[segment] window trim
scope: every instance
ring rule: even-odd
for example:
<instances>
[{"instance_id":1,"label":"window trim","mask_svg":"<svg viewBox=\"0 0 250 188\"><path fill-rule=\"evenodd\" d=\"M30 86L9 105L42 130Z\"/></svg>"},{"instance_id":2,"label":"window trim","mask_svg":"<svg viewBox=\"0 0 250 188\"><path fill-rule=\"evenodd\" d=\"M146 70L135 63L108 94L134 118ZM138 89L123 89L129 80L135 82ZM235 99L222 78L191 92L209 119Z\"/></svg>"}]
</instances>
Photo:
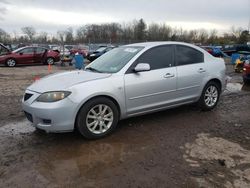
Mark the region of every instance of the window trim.
<instances>
[{"instance_id":1,"label":"window trim","mask_svg":"<svg viewBox=\"0 0 250 188\"><path fill-rule=\"evenodd\" d=\"M138 59L143 55L150 50L161 47L170 47L168 46L172 47L173 53L172 66L170 67L161 68L157 69L150 70L150 71L164 69L169 68L176 67L175 54L175 45L173 44L165 44L156 46L153 47L148 49L141 54L140 55L130 66L125 73L125 74L129 74L136 73L133 70L136 66L138 63Z\"/></svg>"},{"instance_id":2,"label":"window trim","mask_svg":"<svg viewBox=\"0 0 250 188\"><path fill-rule=\"evenodd\" d=\"M180 44L175 44L174 47L174 52L175 56L174 61L175 59L175 65L176 67L181 66L186 66L196 64L205 63L205 58L204 53L197 49L192 47ZM203 61L201 62L194 63L190 64L179 65L178 63L177 54L177 46L181 46L184 47L189 48L198 52L202 54Z\"/></svg>"}]
</instances>

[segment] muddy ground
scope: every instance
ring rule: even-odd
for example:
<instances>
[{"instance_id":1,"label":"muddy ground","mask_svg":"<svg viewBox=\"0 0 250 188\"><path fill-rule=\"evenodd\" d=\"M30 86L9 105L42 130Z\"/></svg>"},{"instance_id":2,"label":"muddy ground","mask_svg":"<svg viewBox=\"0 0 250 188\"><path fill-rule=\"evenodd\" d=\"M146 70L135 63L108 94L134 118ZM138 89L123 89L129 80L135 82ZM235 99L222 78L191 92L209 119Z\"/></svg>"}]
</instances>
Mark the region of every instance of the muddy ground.
<instances>
[{"instance_id":1,"label":"muddy ground","mask_svg":"<svg viewBox=\"0 0 250 188\"><path fill-rule=\"evenodd\" d=\"M0 187L172 187L250 187L250 86L242 85L241 75L233 72L232 66L227 65L227 74L230 78L230 82L216 109L210 112L201 112L195 105L190 105L144 116L128 119L119 123L117 130L111 136L95 141L88 141L84 139L77 133L57 134L49 134L37 132L24 117L21 108L20 101L26 87L33 82L34 78L49 74L46 66L32 66L12 68L0 67L0 169ZM67 67L53 66L52 72L65 71L73 67Z\"/></svg>"}]
</instances>

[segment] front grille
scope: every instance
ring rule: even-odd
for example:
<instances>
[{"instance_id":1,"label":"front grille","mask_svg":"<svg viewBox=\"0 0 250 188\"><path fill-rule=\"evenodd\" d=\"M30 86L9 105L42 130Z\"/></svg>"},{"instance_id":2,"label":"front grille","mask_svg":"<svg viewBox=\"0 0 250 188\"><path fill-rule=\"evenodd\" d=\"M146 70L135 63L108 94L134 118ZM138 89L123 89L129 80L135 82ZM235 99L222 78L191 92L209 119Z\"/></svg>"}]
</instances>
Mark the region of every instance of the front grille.
<instances>
[{"instance_id":1,"label":"front grille","mask_svg":"<svg viewBox=\"0 0 250 188\"><path fill-rule=\"evenodd\" d=\"M33 94L27 93L25 93L24 97L24 101L26 101L33 96Z\"/></svg>"},{"instance_id":2,"label":"front grille","mask_svg":"<svg viewBox=\"0 0 250 188\"><path fill-rule=\"evenodd\" d=\"M31 122L33 123L33 118L31 114L27 112L24 111L25 114L27 119Z\"/></svg>"}]
</instances>

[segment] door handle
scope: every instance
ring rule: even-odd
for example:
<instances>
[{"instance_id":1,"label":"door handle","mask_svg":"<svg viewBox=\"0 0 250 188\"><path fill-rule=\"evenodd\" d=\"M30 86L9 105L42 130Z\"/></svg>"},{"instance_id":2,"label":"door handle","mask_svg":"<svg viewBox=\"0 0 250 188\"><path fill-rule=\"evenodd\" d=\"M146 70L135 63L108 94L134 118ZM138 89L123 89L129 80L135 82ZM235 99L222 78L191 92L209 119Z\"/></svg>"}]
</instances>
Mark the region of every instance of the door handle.
<instances>
[{"instance_id":1,"label":"door handle","mask_svg":"<svg viewBox=\"0 0 250 188\"><path fill-rule=\"evenodd\" d=\"M199 73L203 73L207 71L206 70L202 68L201 67L198 71Z\"/></svg>"},{"instance_id":2,"label":"door handle","mask_svg":"<svg viewBox=\"0 0 250 188\"><path fill-rule=\"evenodd\" d=\"M170 73L168 73L163 77L166 78L170 78L175 77L175 75Z\"/></svg>"}]
</instances>

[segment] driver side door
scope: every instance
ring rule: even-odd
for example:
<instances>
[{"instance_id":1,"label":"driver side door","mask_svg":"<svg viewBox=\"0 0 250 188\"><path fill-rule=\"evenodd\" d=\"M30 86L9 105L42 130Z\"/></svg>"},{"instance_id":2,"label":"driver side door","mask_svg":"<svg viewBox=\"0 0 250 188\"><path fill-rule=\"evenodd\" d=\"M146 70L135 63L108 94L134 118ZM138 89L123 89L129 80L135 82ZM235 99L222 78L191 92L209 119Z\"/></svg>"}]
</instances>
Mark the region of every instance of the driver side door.
<instances>
[{"instance_id":1,"label":"driver side door","mask_svg":"<svg viewBox=\"0 0 250 188\"><path fill-rule=\"evenodd\" d=\"M127 112L128 116L130 116L163 108L170 104L174 102L175 98L176 91L177 85L177 77L176 68L174 64L174 47L171 45L165 45L152 48L143 53L129 69L125 75L124 79L126 98ZM137 72L137 73L133 71L135 66L140 63L146 63L150 65L150 71L141 72Z\"/></svg>"},{"instance_id":2,"label":"driver side door","mask_svg":"<svg viewBox=\"0 0 250 188\"><path fill-rule=\"evenodd\" d=\"M27 47L29 48L25 48L19 51L17 55L18 56L17 59L18 63L21 64L33 64L34 62L34 48L32 47Z\"/></svg>"}]
</instances>

